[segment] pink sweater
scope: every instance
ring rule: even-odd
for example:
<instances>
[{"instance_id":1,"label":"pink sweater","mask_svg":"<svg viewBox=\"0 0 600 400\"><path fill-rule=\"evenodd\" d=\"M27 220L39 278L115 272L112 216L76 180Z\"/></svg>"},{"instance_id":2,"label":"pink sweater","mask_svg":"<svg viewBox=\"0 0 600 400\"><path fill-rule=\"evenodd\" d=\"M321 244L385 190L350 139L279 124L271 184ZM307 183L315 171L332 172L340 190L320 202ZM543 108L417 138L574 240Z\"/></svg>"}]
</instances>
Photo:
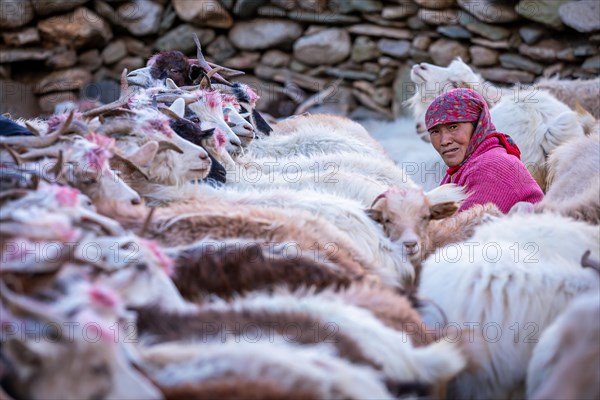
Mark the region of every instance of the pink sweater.
<instances>
[{"instance_id":1,"label":"pink sweater","mask_svg":"<svg viewBox=\"0 0 600 400\"><path fill-rule=\"evenodd\" d=\"M521 201L529 202L534 204L542 200L544 194L525 166L518 158L507 153L505 148L501 146L497 138L490 138L481 143L475 150L467 162L452 176L447 174L440 184L453 183L466 187L471 196L463 202L459 211L463 211L477 204L485 204L489 202L495 203L503 213L507 213L514 204Z\"/></svg>"}]
</instances>

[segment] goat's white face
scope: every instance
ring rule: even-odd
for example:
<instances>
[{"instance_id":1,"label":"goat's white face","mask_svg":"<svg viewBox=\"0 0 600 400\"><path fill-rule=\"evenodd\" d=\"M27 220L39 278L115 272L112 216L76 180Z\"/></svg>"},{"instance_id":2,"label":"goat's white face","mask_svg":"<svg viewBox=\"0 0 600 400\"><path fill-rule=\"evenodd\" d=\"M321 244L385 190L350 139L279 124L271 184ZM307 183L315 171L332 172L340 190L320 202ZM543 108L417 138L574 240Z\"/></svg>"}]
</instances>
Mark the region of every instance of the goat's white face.
<instances>
[{"instance_id":1,"label":"goat's white face","mask_svg":"<svg viewBox=\"0 0 600 400\"><path fill-rule=\"evenodd\" d=\"M97 144L76 136L67 150L68 156L68 167L70 170L67 175L73 186L74 186L96 203L109 199L115 200L130 205L136 205L141 203L141 199L138 193L130 187L116 174L110 168L108 162L110 155L109 150Z\"/></svg>"},{"instance_id":2,"label":"goat's white face","mask_svg":"<svg viewBox=\"0 0 600 400\"><path fill-rule=\"evenodd\" d=\"M375 201L372 207L368 212L373 219L381 224L386 234L391 240L402 244L405 257L415 258L423 254L427 249L423 249L423 241L427 234L427 227L430 220L448 217L457 211L458 206L455 202L432 205L423 190L419 188L413 188L405 189L395 188L389 190Z\"/></svg>"},{"instance_id":3,"label":"goat's white face","mask_svg":"<svg viewBox=\"0 0 600 400\"><path fill-rule=\"evenodd\" d=\"M228 153L232 155L236 155L240 153L242 144L240 139L232 130L225 120L223 113L223 107L220 93L215 91L203 91L202 96L198 101L188 105L188 109L195 113L201 122L201 130L215 129L216 134L218 129L224 134L227 140L225 147Z\"/></svg>"},{"instance_id":4,"label":"goat's white face","mask_svg":"<svg viewBox=\"0 0 600 400\"><path fill-rule=\"evenodd\" d=\"M108 312L110 321L89 303L89 299L82 293L68 293L69 299L61 298L61 305L43 303L33 310L34 304L29 305L33 311L21 309L28 320L32 320L45 326L44 333L36 338L30 336L24 330L8 338L3 344L2 355L10 362L16 392L23 398L52 398L75 399L118 398L126 399L147 398L157 399L162 397L157 389L128 363L121 349L122 342L115 343L117 332L108 328L117 321L113 318L112 309ZM18 327L25 327L25 322L3 311L3 322L13 322ZM60 305L76 306L69 314L65 314ZM63 320L62 315L73 315L67 320ZM51 315L61 315L56 321Z\"/></svg>"},{"instance_id":5,"label":"goat's white face","mask_svg":"<svg viewBox=\"0 0 600 400\"><path fill-rule=\"evenodd\" d=\"M95 278L95 282L100 283L117 291L122 299L126 307L159 306L169 310L186 310L186 303L169 277L173 263L156 244L139 238L132 235L124 237L98 237L81 242L76 250L76 256L80 259L96 266L102 273ZM93 254L85 254L90 249L94 249Z\"/></svg>"},{"instance_id":6,"label":"goat's white face","mask_svg":"<svg viewBox=\"0 0 600 400\"><path fill-rule=\"evenodd\" d=\"M232 130L239 138L243 147L247 147L255 137L254 128L248 120L250 113L241 114L238 109L239 108L235 103L228 101L224 101L223 106L224 119L231 128Z\"/></svg>"},{"instance_id":7,"label":"goat's white face","mask_svg":"<svg viewBox=\"0 0 600 400\"><path fill-rule=\"evenodd\" d=\"M133 86L137 86L143 88L147 88L159 86L164 86L164 82L159 79L155 79L151 76L150 67L145 67L129 72L127 75L127 81L128 85Z\"/></svg>"},{"instance_id":8,"label":"goat's white face","mask_svg":"<svg viewBox=\"0 0 600 400\"><path fill-rule=\"evenodd\" d=\"M139 166L147 169L147 175L152 183L171 185L178 185L191 180L204 179L209 173L211 162L206 151L202 148L182 138L172 131L168 124L168 120L161 116L156 118L149 118L142 120L138 128L122 136L117 136L117 145L128 157L135 160L139 159L139 151L151 142L158 144L165 143L171 143L181 150L182 155L174 148L166 146L157 146L153 152L145 152L144 159Z\"/></svg>"},{"instance_id":9,"label":"goat's white face","mask_svg":"<svg viewBox=\"0 0 600 400\"><path fill-rule=\"evenodd\" d=\"M429 141L425 121L425 114L429 106L437 96L457 88L471 88L479 92L484 91L482 78L478 75L466 64L460 58L456 58L448 67L441 67L431 64L425 63L415 64L411 70L411 80L417 85L415 95L406 102L411 106L415 120L417 133L425 140Z\"/></svg>"}]
</instances>

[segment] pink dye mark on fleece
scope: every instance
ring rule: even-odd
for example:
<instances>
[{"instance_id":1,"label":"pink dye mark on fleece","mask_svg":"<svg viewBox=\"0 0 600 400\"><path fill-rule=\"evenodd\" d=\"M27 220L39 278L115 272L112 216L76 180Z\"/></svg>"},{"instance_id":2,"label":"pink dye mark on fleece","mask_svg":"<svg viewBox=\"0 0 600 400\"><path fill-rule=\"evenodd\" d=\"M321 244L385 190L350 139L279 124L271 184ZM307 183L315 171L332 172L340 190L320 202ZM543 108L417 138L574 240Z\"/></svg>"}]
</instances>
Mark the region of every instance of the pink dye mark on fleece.
<instances>
[{"instance_id":1,"label":"pink dye mark on fleece","mask_svg":"<svg viewBox=\"0 0 600 400\"><path fill-rule=\"evenodd\" d=\"M211 109L221 109L222 105L222 98L220 93L216 91L212 90L213 91L204 91L204 97L206 102Z\"/></svg>"},{"instance_id":2,"label":"pink dye mark on fleece","mask_svg":"<svg viewBox=\"0 0 600 400\"><path fill-rule=\"evenodd\" d=\"M173 273L174 261L164 253L157 243L151 240L140 239L142 244L149 250L160 266L170 277Z\"/></svg>"},{"instance_id":3,"label":"pink dye mark on fleece","mask_svg":"<svg viewBox=\"0 0 600 400\"><path fill-rule=\"evenodd\" d=\"M251 105L255 105L255 104L258 100L260 98L257 94L250 86L243 84L244 89L250 101Z\"/></svg>"},{"instance_id":4,"label":"pink dye mark on fleece","mask_svg":"<svg viewBox=\"0 0 600 400\"><path fill-rule=\"evenodd\" d=\"M225 134L220 128L216 128L214 132L214 136L217 144L217 147L220 148L224 147L227 141L226 135Z\"/></svg>"},{"instance_id":5,"label":"pink dye mark on fleece","mask_svg":"<svg viewBox=\"0 0 600 400\"><path fill-rule=\"evenodd\" d=\"M116 309L120 302L118 297L115 293L104 287L95 285L90 288L89 293L89 297L91 301L94 305L98 305L105 308L112 309Z\"/></svg>"},{"instance_id":6,"label":"pink dye mark on fleece","mask_svg":"<svg viewBox=\"0 0 600 400\"><path fill-rule=\"evenodd\" d=\"M171 128L169 124L169 120L166 118L152 118L145 122L143 126L143 130L151 130L158 131L170 138L175 134Z\"/></svg>"},{"instance_id":7,"label":"pink dye mark on fleece","mask_svg":"<svg viewBox=\"0 0 600 400\"><path fill-rule=\"evenodd\" d=\"M223 103L228 103L232 105L236 108L236 111L240 107L238 102L235 96L233 95L226 94L222 94L222 97Z\"/></svg>"},{"instance_id":8,"label":"pink dye mark on fleece","mask_svg":"<svg viewBox=\"0 0 600 400\"><path fill-rule=\"evenodd\" d=\"M67 119L69 115L69 113L63 113L63 114L51 116L48 120L48 133L57 130ZM73 117L73 121L77 120L82 118L82 114L80 112L76 112Z\"/></svg>"},{"instance_id":9,"label":"pink dye mark on fleece","mask_svg":"<svg viewBox=\"0 0 600 400\"><path fill-rule=\"evenodd\" d=\"M80 193L77 189L67 186L52 185L52 189L54 193L56 199L58 203L61 207L74 207L78 205L78 198Z\"/></svg>"}]
</instances>

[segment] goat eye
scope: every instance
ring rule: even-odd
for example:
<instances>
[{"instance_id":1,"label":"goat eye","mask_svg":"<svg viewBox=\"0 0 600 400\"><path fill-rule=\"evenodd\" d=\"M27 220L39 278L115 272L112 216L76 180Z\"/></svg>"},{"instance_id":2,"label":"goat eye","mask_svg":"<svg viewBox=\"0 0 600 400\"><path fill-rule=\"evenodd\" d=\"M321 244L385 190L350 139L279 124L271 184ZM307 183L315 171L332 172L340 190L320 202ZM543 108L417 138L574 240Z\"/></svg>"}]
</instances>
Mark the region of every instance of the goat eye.
<instances>
[{"instance_id":1,"label":"goat eye","mask_svg":"<svg viewBox=\"0 0 600 400\"><path fill-rule=\"evenodd\" d=\"M422 216L422 220L426 221L430 220L430 216L428 215L424 215L426 216Z\"/></svg>"},{"instance_id":2,"label":"goat eye","mask_svg":"<svg viewBox=\"0 0 600 400\"><path fill-rule=\"evenodd\" d=\"M385 219L384 222L384 224L388 224L392 222L391 219Z\"/></svg>"},{"instance_id":3,"label":"goat eye","mask_svg":"<svg viewBox=\"0 0 600 400\"><path fill-rule=\"evenodd\" d=\"M197 117L193 117L189 120L195 123L200 123L200 119Z\"/></svg>"},{"instance_id":4,"label":"goat eye","mask_svg":"<svg viewBox=\"0 0 600 400\"><path fill-rule=\"evenodd\" d=\"M142 272L147 271L148 269L148 267L146 263L140 263L136 264L136 270Z\"/></svg>"}]
</instances>

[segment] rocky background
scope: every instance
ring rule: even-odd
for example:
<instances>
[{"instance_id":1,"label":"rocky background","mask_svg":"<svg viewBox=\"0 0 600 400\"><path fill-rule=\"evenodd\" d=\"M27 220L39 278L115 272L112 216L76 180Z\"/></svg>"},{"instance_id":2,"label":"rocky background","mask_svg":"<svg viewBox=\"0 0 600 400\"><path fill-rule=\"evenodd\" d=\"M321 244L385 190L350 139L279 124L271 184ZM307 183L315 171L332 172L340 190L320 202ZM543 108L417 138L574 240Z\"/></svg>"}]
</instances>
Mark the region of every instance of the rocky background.
<instances>
[{"instance_id":1,"label":"rocky background","mask_svg":"<svg viewBox=\"0 0 600 400\"><path fill-rule=\"evenodd\" d=\"M427 62L445 66L456 56L460 56L487 79L499 84L532 83L537 77L557 74L570 78L590 78L600 74L600 2L596 0L504 0L142 0L132 1L98 0L0 0L0 112L10 112L13 117L29 117L52 112L55 104L63 100L98 99L107 102L119 96L118 80L123 67L131 70L142 67L151 54L163 50L178 49L191 56L196 54L191 32L199 34L206 59L228 67L245 71L247 75L240 79L252 85L261 97L258 108L276 117L291 115L303 103L319 103L311 109L347 115L356 119L372 117L389 118L407 113L401 103L415 92L408 74L414 63Z\"/></svg>"}]
</instances>

